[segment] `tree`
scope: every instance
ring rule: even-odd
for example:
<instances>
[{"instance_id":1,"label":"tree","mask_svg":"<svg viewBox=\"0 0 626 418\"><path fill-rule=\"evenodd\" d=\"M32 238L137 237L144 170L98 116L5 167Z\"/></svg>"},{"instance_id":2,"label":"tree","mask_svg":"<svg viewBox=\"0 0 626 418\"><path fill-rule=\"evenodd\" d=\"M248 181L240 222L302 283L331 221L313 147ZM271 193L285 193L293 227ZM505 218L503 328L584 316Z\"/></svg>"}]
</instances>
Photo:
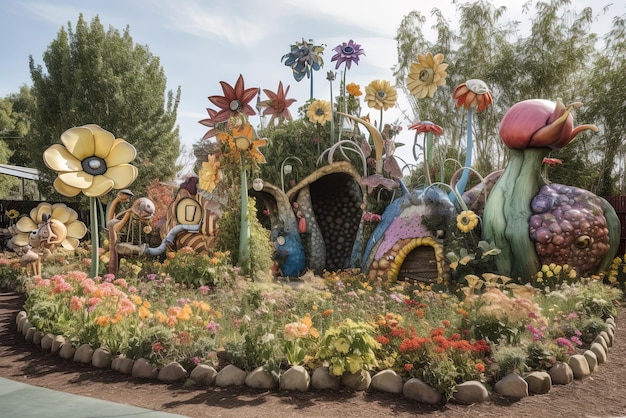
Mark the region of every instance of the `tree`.
<instances>
[{"instance_id":1,"label":"tree","mask_svg":"<svg viewBox=\"0 0 626 418\"><path fill-rule=\"evenodd\" d=\"M614 18L612 28L605 37L605 46L601 53L596 53L590 61L594 63L587 79L585 92L589 102L583 114L585 120L594 122L599 128L600 132L592 137L596 145L597 181L593 190L597 194L605 196L626 192L626 187L623 177L623 166L626 153L626 115L624 108L623 98L626 93L626 15ZM616 173L622 173L620 178L616 178ZM616 166L622 170L615 170Z\"/></svg>"},{"instance_id":2,"label":"tree","mask_svg":"<svg viewBox=\"0 0 626 418\"><path fill-rule=\"evenodd\" d=\"M525 99L536 98L555 100L560 97L566 104L580 99L580 86L586 82L585 77L589 70L588 56L593 53L597 36L589 31L593 15L589 7L578 13L570 8L571 0L551 0L547 2L525 3L524 12L531 14L531 6L535 5L535 15L531 17L530 35L523 37L518 30L519 22L502 22L506 11L505 7L494 7L489 1L481 0L470 3L457 2L459 15L458 34L437 8L430 13L434 21L432 27L436 32L436 42L428 42L421 31L429 21L418 12L409 13L400 24L396 38L398 45L398 63L394 70L397 83L407 93L416 120L430 120L444 128L444 133L438 140L434 154L436 164L441 164L450 156L449 149L456 149L460 158L464 148L467 112L457 109L451 96L454 88L469 79L476 78L483 80L491 89L494 99L493 106L474 116L473 131L475 155L472 166L483 175L503 166L507 156L498 134L498 125L507 110L514 104ZM415 99L406 91L405 82L411 63L418 53L443 53L448 64L447 85L439 88L433 99Z\"/></svg>"},{"instance_id":3,"label":"tree","mask_svg":"<svg viewBox=\"0 0 626 418\"><path fill-rule=\"evenodd\" d=\"M30 57L30 70L33 83L33 95L37 104L29 137L33 144L28 155L34 165L41 170L41 192L48 196L53 192L52 185L55 175L43 163L42 154L51 144L59 142L60 135L69 128L93 123L134 145L138 152L134 164L139 168L139 176L132 186L135 193L143 194L148 184L156 178L171 180L177 171L176 162L180 144L178 128L175 124L180 95L180 86L175 95L171 90L166 93L166 78L158 58L152 55L147 46L135 45L127 27L122 34L112 27L106 32L97 16L87 25L81 13L74 32L70 22L66 30L63 26L42 56L46 71Z\"/></svg>"}]
</instances>

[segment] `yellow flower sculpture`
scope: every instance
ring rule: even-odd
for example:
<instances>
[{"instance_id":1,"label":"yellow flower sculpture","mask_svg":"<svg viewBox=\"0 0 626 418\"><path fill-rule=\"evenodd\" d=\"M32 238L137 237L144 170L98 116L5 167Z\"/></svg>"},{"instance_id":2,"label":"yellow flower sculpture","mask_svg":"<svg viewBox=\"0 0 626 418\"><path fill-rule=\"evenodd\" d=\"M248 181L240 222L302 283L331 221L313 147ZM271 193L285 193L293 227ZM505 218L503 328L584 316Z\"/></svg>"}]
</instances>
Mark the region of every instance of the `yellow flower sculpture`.
<instances>
[{"instance_id":1,"label":"yellow flower sculpture","mask_svg":"<svg viewBox=\"0 0 626 418\"><path fill-rule=\"evenodd\" d=\"M477 215L471 210L467 210L462 212L456 217L457 223L457 228L461 231L465 233L472 231L478 224L479 220Z\"/></svg>"},{"instance_id":2,"label":"yellow flower sculpture","mask_svg":"<svg viewBox=\"0 0 626 418\"><path fill-rule=\"evenodd\" d=\"M202 168L199 173L199 185L200 189L204 190L210 193L214 190L217 185L221 180L221 175L219 170L220 166L220 162L217 160L215 155L209 155L208 161L202 163Z\"/></svg>"},{"instance_id":3,"label":"yellow flower sculpture","mask_svg":"<svg viewBox=\"0 0 626 418\"><path fill-rule=\"evenodd\" d=\"M440 53L433 56L430 52L425 55L418 53L418 62L414 62L410 67L407 83L407 86L411 94L418 98L433 97L438 86L442 86L446 84L445 77L446 79L448 63L443 63L444 55Z\"/></svg>"},{"instance_id":4,"label":"yellow flower sculpture","mask_svg":"<svg viewBox=\"0 0 626 418\"><path fill-rule=\"evenodd\" d=\"M266 161L264 156L259 150L259 148L266 145L267 139L263 138L259 139L255 139L255 134L252 127L253 126L246 122L232 128L231 132L221 132L217 134L217 139L223 144L227 145L229 151L227 155L233 158L236 162L240 161L241 155L243 151L246 151L251 158L258 163L265 163ZM245 144L246 148L241 150L238 145Z\"/></svg>"},{"instance_id":5,"label":"yellow flower sculpture","mask_svg":"<svg viewBox=\"0 0 626 418\"><path fill-rule=\"evenodd\" d=\"M389 108L394 106L397 100L397 90L391 86L390 82L385 80L373 80L365 89L365 96L364 100L367 102L368 107L380 110L386 110Z\"/></svg>"},{"instance_id":6,"label":"yellow flower sculpture","mask_svg":"<svg viewBox=\"0 0 626 418\"><path fill-rule=\"evenodd\" d=\"M33 237L41 241L43 247L51 247L55 245L59 245L68 250L72 250L78 247L81 238L85 236L87 229L84 223L78 219L78 212L62 203L52 204L44 202L31 210L28 216L22 217L16 224L17 234L12 237L11 241L17 246L33 245ZM45 224L49 224L51 235L47 236L41 229Z\"/></svg>"},{"instance_id":7,"label":"yellow flower sculpture","mask_svg":"<svg viewBox=\"0 0 626 418\"><path fill-rule=\"evenodd\" d=\"M310 122L314 123L318 123L323 125L332 119L332 109L330 101L320 100L315 100L308 106L306 114Z\"/></svg>"},{"instance_id":8,"label":"yellow flower sculpture","mask_svg":"<svg viewBox=\"0 0 626 418\"><path fill-rule=\"evenodd\" d=\"M94 124L90 124L69 129L61 135L61 144L54 144L45 151L43 156L45 164L51 169L59 173L53 184L57 192L65 196L72 197L77 195L82 191L87 197L99 197L114 189L123 189L129 186L137 177L138 169L129 163L136 157L136 150L133 146L122 139L117 139L109 132Z\"/></svg>"}]
</instances>

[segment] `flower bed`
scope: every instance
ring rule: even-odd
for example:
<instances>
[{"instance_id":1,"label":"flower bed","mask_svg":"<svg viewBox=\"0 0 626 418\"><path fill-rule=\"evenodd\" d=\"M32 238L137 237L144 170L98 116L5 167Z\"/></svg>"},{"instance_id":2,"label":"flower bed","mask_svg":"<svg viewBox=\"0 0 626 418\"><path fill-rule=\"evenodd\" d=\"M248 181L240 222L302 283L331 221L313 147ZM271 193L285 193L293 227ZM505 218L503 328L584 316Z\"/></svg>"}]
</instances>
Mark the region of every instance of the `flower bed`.
<instances>
[{"instance_id":1,"label":"flower bed","mask_svg":"<svg viewBox=\"0 0 626 418\"><path fill-rule=\"evenodd\" d=\"M135 363L140 360L156 371L177 366L182 380L210 366L219 374L229 364L247 375L260 368L278 381L293 365L302 368L308 377L324 366L333 378L363 373L375 377L382 372L396 376L406 385L421 382L447 400L458 395L465 382L477 382L487 390L511 375L526 376L531 372L553 372L583 357L592 362L592 352L600 363L603 353L613 340L615 307L621 297L621 291L594 278L568 283L564 278L547 290L512 284L507 278L485 273L481 277L468 275L463 286L447 291L418 283L370 281L358 271L327 273L321 277L310 275L294 282L251 282L232 274L232 270L218 268L220 276L213 286L195 286L189 280L182 285L153 264L153 273L141 274L148 266L128 270L126 279L109 276L92 278L77 270L44 278L24 279L27 298L20 328L25 335L39 343L58 337L57 349L99 348L113 359L123 358ZM376 388L380 379L376 378L371 386ZM585 373L576 368L577 377Z\"/></svg>"}]
</instances>

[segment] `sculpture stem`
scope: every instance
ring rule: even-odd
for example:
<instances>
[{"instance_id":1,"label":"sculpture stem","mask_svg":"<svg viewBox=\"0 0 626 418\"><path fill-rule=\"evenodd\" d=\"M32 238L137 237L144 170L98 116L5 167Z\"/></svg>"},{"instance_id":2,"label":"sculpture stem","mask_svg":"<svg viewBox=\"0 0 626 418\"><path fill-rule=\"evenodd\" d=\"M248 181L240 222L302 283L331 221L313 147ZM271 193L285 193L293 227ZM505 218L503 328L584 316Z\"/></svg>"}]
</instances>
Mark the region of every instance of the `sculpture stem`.
<instances>
[{"instance_id":1,"label":"sculpture stem","mask_svg":"<svg viewBox=\"0 0 626 418\"><path fill-rule=\"evenodd\" d=\"M92 252L91 259L91 265L90 274L92 278L98 276L99 266L98 264L99 260L99 250L98 217L96 202L96 197L89 197L90 207L90 228Z\"/></svg>"},{"instance_id":2,"label":"sculpture stem","mask_svg":"<svg viewBox=\"0 0 626 418\"><path fill-rule=\"evenodd\" d=\"M495 258L498 273L513 278L519 278L522 282L526 282L539 270L539 260L534 245L529 236L529 219L532 214L531 201L545 183L540 173L543 159L549 152L550 148L530 148L522 150L510 150L510 159L502 175L489 195L483 215L483 239L493 243L502 251Z\"/></svg>"}]
</instances>

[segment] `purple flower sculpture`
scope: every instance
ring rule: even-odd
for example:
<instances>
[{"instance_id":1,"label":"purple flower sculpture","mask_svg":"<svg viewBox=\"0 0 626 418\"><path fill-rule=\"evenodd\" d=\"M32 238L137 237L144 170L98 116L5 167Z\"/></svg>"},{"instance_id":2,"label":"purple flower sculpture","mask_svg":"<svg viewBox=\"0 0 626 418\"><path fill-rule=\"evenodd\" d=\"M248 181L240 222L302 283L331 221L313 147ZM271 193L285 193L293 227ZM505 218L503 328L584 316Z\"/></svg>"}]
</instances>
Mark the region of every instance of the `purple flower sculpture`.
<instances>
[{"instance_id":1,"label":"purple flower sculpture","mask_svg":"<svg viewBox=\"0 0 626 418\"><path fill-rule=\"evenodd\" d=\"M351 63L353 62L358 65L359 61L359 56L365 54L364 50L362 49L360 44L355 43L353 40L349 40L349 42L345 42L332 49L337 53L331 58L331 62L336 61L336 65L335 69L338 69L342 63L346 62L346 69L351 69Z\"/></svg>"}]
</instances>

